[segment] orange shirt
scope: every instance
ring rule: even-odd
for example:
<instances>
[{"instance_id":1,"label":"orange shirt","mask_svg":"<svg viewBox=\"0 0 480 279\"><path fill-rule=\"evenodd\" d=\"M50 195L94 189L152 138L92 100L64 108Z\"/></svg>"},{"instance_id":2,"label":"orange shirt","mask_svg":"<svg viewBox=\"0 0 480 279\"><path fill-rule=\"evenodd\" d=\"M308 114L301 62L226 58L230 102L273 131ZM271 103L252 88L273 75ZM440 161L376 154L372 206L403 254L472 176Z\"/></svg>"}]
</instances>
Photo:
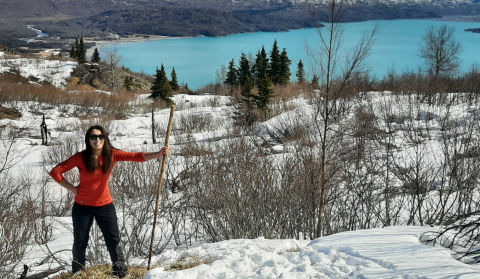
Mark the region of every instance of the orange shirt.
<instances>
[{"instance_id":1,"label":"orange shirt","mask_svg":"<svg viewBox=\"0 0 480 279\"><path fill-rule=\"evenodd\" d=\"M60 183L65 179L62 174L76 167L79 169L80 177L80 183L78 186L78 193L75 197L75 200L78 204L92 206L102 206L114 202L109 190L108 183L114 164L119 161L125 161L144 162L144 152L133 153L122 151L123 150L112 149L113 157L112 163L109 171L105 172L103 169L103 155L99 156L100 167L96 171L92 173L88 171L81 151L77 153L65 161L57 165L50 173L51 177L57 182Z\"/></svg>"}]
</instances>

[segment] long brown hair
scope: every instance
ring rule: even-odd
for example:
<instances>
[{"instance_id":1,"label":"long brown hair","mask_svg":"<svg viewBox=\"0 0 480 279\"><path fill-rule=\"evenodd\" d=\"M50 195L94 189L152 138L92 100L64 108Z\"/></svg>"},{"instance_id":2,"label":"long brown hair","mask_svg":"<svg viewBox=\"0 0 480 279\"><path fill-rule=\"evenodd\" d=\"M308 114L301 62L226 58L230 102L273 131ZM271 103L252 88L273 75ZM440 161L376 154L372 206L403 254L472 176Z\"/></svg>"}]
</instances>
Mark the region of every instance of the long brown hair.
<instances>
[{"instance_id":1,"label":"long brown hair","mask_svg":"<svg viewBox=\"0 0 480 279\"><path fill-rule=\"evenodd\" d=\"M100 166L99 160L95 158L90 141L90 135L93 129L100 130L101 134L105 136L104 144L102 149L103 159L103 168L105 172L109 171L112 161L112 149L115 149L111 144L108 137L108 133L103 127L98 125L95 125L90 127L87 131L85 135L85 139L86 149L82 151L84 158L85 163L88 171L93 172L97 170Z\"/></svg>"}]
</instances>

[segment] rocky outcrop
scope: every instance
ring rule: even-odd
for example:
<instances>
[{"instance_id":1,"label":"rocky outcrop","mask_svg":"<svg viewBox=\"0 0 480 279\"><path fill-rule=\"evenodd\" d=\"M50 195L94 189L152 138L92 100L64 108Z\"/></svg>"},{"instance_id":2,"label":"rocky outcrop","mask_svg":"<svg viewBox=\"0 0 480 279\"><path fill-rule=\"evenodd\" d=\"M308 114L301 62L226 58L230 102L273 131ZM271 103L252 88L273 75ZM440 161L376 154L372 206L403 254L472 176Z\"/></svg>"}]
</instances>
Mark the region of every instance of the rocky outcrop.
<instances>
[{"instance_id":1,"label":"rocky outcrop","mask_svg":"<svg viewBox=\"0 0 480 279\"><path fill-rule=\"evenodd\" d=\"M135 90L133 89L149 90L151 86L151 83L146 75L133 72L130 69L122 67L116 68L114 70L105 63L84 63L86 64L81 64L72 72L72 76L77 84L88 85L94 88L108 91L112 85L112 80L116 80L116 87L123 87L126 79L128 79L130 85L129 88Z\"/></svg>"},{"instance_id":2,"label":"rocky outcrop","mask_svg":"<svg viewBox=\"0 0 480 279\"><path fill-rule=\"evenodd\" d=\"M78 83L78 84L89 85L93 87L99 89L104 83L101 81L103 80L102 73L100 66L97 64L81 64L76 68L74 69L72 73L72 77L77 77Z\"/></svg>"}]
</instances>

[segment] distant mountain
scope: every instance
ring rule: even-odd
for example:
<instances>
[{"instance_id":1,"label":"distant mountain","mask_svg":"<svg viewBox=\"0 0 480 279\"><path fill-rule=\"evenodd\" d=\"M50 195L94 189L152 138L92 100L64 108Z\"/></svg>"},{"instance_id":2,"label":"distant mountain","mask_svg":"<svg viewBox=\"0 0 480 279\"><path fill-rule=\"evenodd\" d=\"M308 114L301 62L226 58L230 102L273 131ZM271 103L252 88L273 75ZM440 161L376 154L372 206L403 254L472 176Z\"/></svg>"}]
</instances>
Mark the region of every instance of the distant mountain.
<instances>
[{"instance_id":1,"label":"distant mountain","mask_svg":"<svg viewBox=\"0 0 480 279\"><path fill-rule=\"evenodd\" d=\"M67 20L55 23L42 22L35 25L40 29L45 30L54 36L68 37L68 30L95 30L122 35L140 34L161 35L178 37L203 35L208 36L225 36L230 34L250 32L272 32L285 31L307 27L312 27L311 22L292 19L287 21L281 18L261 15L236 12L220 11L208 9L149 7L135 9L108 11L94 16L78 19Z\"/></svg>"},{"instance_id":2,"label":"distant mountain","mask_svg":"<svg viewBox=\"0 0 480 279\"><path fill-rule=\"evenodd\" d=\"M287 11L296 12L296 10L301 10L305 11L308 7L318 7L323 5L329 0L33 0L0 0L0 19L14 19L48 17L53 17L61 15L68 15L76 17L83 17L96 15L109 10L114 10L133 9L141 7L171 7L212 9L220 11L242 11L259 12L265 14L276 14ZM479 0L346 0L345 5L353 9L361 7L364 11L366 6L377 10L380 8L384 10L390 7L415 10L419 10L419 12L431 12L443 15L450 13L467 12L473 13L472 7L479 7Z\"/></svg>"},{"instance_id":3,"label":"distant mountain","mask_svg":"<svg viewBox=\"0 0 480 279\"><path fill-rule=\"evenodd\" d=\"M53 36L68 39L82 37L104 37L112 33L123 35L136 33L175 36L222 36L235 33L265 31L282 31L312 26L312 21L309 11L314 10L321 18L326 15L325 5L329 0L33 0L0 0L0 43L9 46L20 46L26 42L12 39L26 36L29 32L23 30L26 24L32 24ZM480 9L480 0L344 0L345 12L341 20L348 22L381 19L401 19L441 17L447 15L476 15Z\"/></svg>"}]
</instances>

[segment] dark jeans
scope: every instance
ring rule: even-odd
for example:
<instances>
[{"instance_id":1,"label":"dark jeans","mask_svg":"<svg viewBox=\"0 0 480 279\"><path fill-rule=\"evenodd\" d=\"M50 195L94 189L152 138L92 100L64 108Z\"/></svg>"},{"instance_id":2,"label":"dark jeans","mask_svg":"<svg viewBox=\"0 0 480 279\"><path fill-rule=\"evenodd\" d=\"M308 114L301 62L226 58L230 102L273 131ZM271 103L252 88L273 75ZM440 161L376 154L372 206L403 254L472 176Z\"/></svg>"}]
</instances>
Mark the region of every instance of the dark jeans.
<instances>
[{"instance_id":1,"label":"dark jeans","mask_svg":"<svg viewBox=\"0 0 480 279\"><path fill-rule=\"evenodd\" d=\"M101 230L106 243L107 248L109 252L113 266L114 275L121 277L127 276L127 268L123 251L120 245L120 237L115 208L114 203L98 207L90 206L86 206L74 203L72 213L74 236L72 270L73 273L84 269L85 265L85 254L88 243L90 230L94 219Z\"/></svg>"}]
</instances>

